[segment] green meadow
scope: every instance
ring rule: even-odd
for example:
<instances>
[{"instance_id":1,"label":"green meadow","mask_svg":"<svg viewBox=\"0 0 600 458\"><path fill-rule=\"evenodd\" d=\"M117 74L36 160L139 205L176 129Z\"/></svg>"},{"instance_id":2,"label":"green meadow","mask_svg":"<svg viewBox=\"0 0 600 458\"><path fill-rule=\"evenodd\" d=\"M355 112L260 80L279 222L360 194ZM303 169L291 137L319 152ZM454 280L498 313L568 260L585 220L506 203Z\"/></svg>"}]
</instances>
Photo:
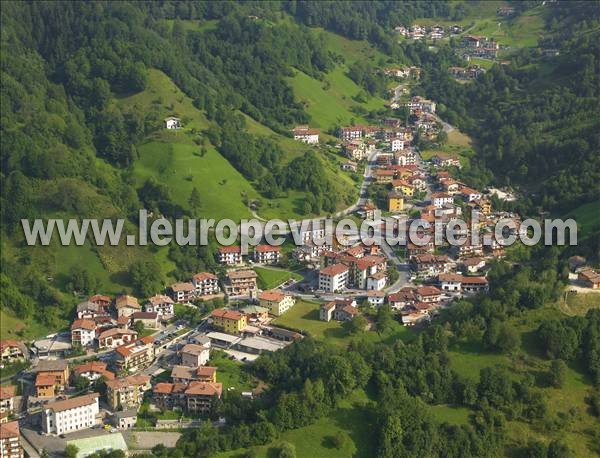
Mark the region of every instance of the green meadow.
<instances>
[{"instance_id":1,"label":"green meadow","mask_svg":"<svg viewBox=\"0 0 600 458\"><path fill-rule=\"evenodd\" d=\"M151 141L138 146L140 158L135 164L134 173L140 187L144 180L153 177L162 183L166 185L175 201L186 208L190 209L188 200L194 186L199 190L201 198L201 204L198 211L200 215L216 219L223 218L230 218L236 220L251 217L251 213L243 199L258 199L258 194L250 184L237 170L212 147L208 148L204 156L200 156L200 146L177 143L166 143Z\"/></svg>"},{"instance_id":2,"label":"green meadow","mask_svg":"<svg viewBox=\"0 0 600 458\"><path fill-rule=\"evenodd\" d=\"M572 218L577 222L578 228L578 236L581 237L581 236L585 237L593 228L600 228L600 201L595 201L580 206L566 213L563 217L565 219Z\"/></svg>"},{"instance_id":3,"label":"green meadow","mask_svg":"<svg viewBox=\"0 0 600 458\"><path fill-rule=\"evenodd\" d=\"M255 267L254 269L258 276L257 281L259 289L272 289L291 279L298 280L302 280L303 278L301 274L281 269L269 267Z\"/></svg>"},{"instance_id":4,"label":"green meadow","mask_svg":"<svg viewBox=\"0 0 600 458\"><path fill-rule=\"evenodd\" d=\"M372 412L373 403L361 389L353 393L341 402L337 408L327 416L320 419L311 425L282 433L278 439L272 443L265 446L251 448L257 458L264 458L274 456L271 449L275 448L283 441L291 443L295 446L298 458L309 458L323 457L342 458L346 457L367 458L375 455L375 443L372 439L372 430L375 418ZM245 450L240 449L228 452L217 454L217 458L233 458L242 454ZM341 439L341 448L333 447L332 439L335 435Z\"/></svg>"},{"instance_id":5,"label":"green meadow","mask_svg":"<svg viewBox=\"0 0 600 458\"><path fill-rule=\"evenodd\" d=\"M283 315L277 318L274 323L289 328L302 331L319 340L324 340L339 346L344 346L353 340L377 343L375 342L392 343L398 339L407 340L412 338L414 334L411 334L410 330L403 326L398 321L393 321L389 330L381 334L371 330L367 330L360 334L356 335L349 335L340 322L334 321L327 322L319 320L319 312L320 302L316 302L309 300L303 299L297 301L293 308L289 310Z\"/></svg>"}]
</instances>

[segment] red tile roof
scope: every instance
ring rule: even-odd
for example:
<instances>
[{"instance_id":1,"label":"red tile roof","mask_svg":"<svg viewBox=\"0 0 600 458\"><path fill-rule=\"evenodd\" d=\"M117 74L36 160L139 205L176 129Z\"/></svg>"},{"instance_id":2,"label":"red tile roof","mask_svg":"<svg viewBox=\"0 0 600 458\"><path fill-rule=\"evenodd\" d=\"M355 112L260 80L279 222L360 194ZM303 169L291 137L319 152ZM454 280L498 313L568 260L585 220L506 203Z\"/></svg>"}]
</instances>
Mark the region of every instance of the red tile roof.
<instances>
[{"instance_id":1,"label":"red tile roof","mask_svg":"<svg viewBox=\"0 0 600 458\"><path fill-rule=\"evenodd\" d=\"M111 380L106 381L106 386L114 390L128 387L133 386L140 386L148 384L150 381L150 376L142 375L137 375L133 376L128 376L123 378Z\"/></svg>"},{"instance_id":2,"label":"red tile roof","mask_svg":"<svg viewBox=\"0 0 600 458\"><path fill-rule=\"evenodd\" d=\"M271 302L280 302L285 299L286 295L283 292L275 290L267 290L269 291L264 291L260 294L259 299L259 300L263 300Z\"/></svg>"},{"instance_id":3,"label":"red tile roof","mask_svg":"<svg viewBox=\"0 0 600 458\"><path fill-rule=\"evenodd\" d=\"M132 320L141 319L155 320L159 317L157 312L136 312L131 315Z\"/></svg>"},{"instance_id":4,"label":"red tile roof","mask_svg":"<svg viewBox=\"0 0 600 458\"><path fill-rule=\"evenodd\" d=\"M118 309L126 307L141 309L141 307L139 304L138 299L133 296L127 295L122 295L116 298L116 308Z\"/></svg>"},{"instance_id":5,"label":"red tile roof","mask_svg":"<svg viewBox=\"0 0 600 458\"><path fill-rule=\"evenodd\" d=\"M103 362L97 361L92 361L90 362L84 363L77 366L73 369L74 375L78 376L86 372L93 372L98 373L105 377L108 380L112 380L115 378L115 374L108 370L107 369L107 364Z\"/></svg>"},{"instance_id":6,"label":"red tile roof","mask_svg":"<svg viewBox=\"0 0 600 458\"><path fill-rule=\"evenodd\" d=\"M463 277L463 285L466 284L477 284L484 285L488 284L488 280L484 277L470 277L467 276Z\"/></svg>"},{"instance_id":7,"label":"red tile roof","mask_svg":"<svg viewBox=\"0 0 600 458\"><path fill-rule=\"evenodd\" d=\"M233 320L239 320L244 316L241 312L233 310L223 309L215 309L211 314L211 316L217 318L221 318Z\"/></svg>"},{"instance_id":8,"label":"red tile roof","mask_svg":"<svg viewBox=\"0 0 600 458\"><path fill-rule=\"evenodd\" d=\"M459 274L451 273L447 273L443 274L439 274L438 279L440 282L462 282L463 278L463 276Z\"/></svg>"},{"instance_id":9,"label":"red tile roof","mask_svg":"<svg viewBox=\"0 0 600 458\"><path fill-rule=\"evenodd\" d=\"M196 274L192 277L195 281L199 282L207 280L216 280L217 276L211 273L207 272L201 272Z\"/></svg>"},{"instance_id":10,"label":"red tile roof","mask_svg":"<svg viewBox=\"0 0 600 458\"><path fill-rule=\"evenodd\" d=\"M128 329L116 328L111 328L101 333L98 337L99 340L103 340L108 337L113 337L123 335L137 335L137 332L133 330Z\"/></svg>"},{"instance_id":11,"label":"red tile roof","mask_svg":"<svg viewBox=\"0 0 600 458\"><path fill-rule=\"evenodd\" d=\"M195 289L192 283L190 282L179 282L174 284L170 287L174 292L187 291L192 291Z\"/></svg>"},{"instance_id":12,"label":"red tile roof","mask_svg":"<svg viewBox=\"0 0 600 458\"><path fill-rule=\"evenodd\" d=\"M16 420L15 421L4 423L0 423L0 439L7 439L16 437L20 437L19 422L20 421Z\"/></svg>"},{"instance_id":13,"label":"red tile roof","mask_svg":"<svg viewBox=\"0 0 600 458\"><path fill-rule=\"evenodd\" d=\"M41 372L39 372L36 377L35 381L35 385L36 387L41 386L50 386L55 385L56 381L56 376L51 373Z\"/></svg>"},{"instance_id":14,"label":"red tile roof","mask_svg":"<svg viewBox=\"0 0 600 458\"><path fill-rule=\"evenodd\" d=\"M96 329L96 325L95 321L88 319L77 319L72 323L71 328L71 330L82 329L89 330L87 331L92 331Z\"/></svg>"},{"instance_id":15,"label":"red tile roof","mask_svg":"<svg viewBox=\"0 0 600 458\"><path fill-rule=\"evenodd\" d=\"M197 395L212 396L216 396L220 397L222 393L222 383L209 383L196 381L192 381L188 386L188 387L185 391L185 395Z\"/></svg>"},{"instance_id":16,"label":"red tile roof","mask_svg":"<svg viewBox=\"0 0 600 458\"><path fill-rule=\"evenodd\" d=\"M16 387L12 385L8 385L6 386L0 386L0 400L3 400L11 398L15 396L16 391Z\"/></svg>"},{"instance_id":17,"label":"red tile roof","mask_svg":"<svg viewBox=\"0 0 600 458\"><path fill-rule=\"evenodd\" d=\"M199 376L208 377L212 377L217 371L217 367L205 366L199 366L197 370L197 375Z\"/></svg>"},{"instance_id":18,"label":"red tile roof","mask_svg":"<svg viewBox=\"0 0 600 458\"><path fill-rule=\"evenodd\" d=\"M437 287L431 286L420 286L422 287L418 287L416 291L417 295L424 296L435 296L441 294L441 289L440 291Z\"/></svg>"},{"instance_id":19,"label":"red tile roof","mask_svg":"<svg viewBox=\"0 0 600 458\"><path fill-rule=\"evenodd\" d=\"M174 302L169 296L161 294L160 294L152 296L148 300L149 302L154 305L167 303L169 304L173 304Z\"/></svg>"},{"instance_id":20,"label":"red tile roof","mask_svg":"<svg viewBox=\"0 0 600 458\"><path fill-rule=\"evenodd\" d=\"M348 271L348 267L343 264L336 264L328 266L322 269L321 268L320 274L326 275L329 276L333 276L338 275L344 272Z\"/></svg>"},{"instance_id":21,"label":"red tile roof","mask_svg":"<svg viewBox=\"0 0 600 458\"><path fill-rule=\"evenodd\" d=\"M227 277L230 279L239 279L256 278L257 276L256 272L254 270L248 269L243 269L241 270L235 270L227 272Z\"/></svg>"},{"instance_id":22,"label":"red tile roof","mask_svg":"<svg viewBox=\"0 0 600 458\"><path fill-rule=\"evenodd\" d=\"M21 344L17 341L10 339L3 339L5 340L0 340L0 351L2 351L6 349L7 348L21 348Z\"/></svg>"},{"instance_id":23,"label":"red tile roof","mask_svg":"<svg viewBox=\"0 0 600 458\"><path fill-rule=\"evenodd\" d=\"M241 253L241 248L242 247L233 245L231 246L220 246L219 248L219 252L224 254L227 253Z\"/></svg>"},{"instance_id":24,"label":"red tile roof","mask_svg":"<svg viewBox=\"0 0 600 458\"><path fill-rule=\"evenodd\" d=\"M274 246L266 244L261 244L263 245L257 245L254 249L255 251L260 252L280 252L282 247L278 246Z\"/></svg>"}]
</instances>

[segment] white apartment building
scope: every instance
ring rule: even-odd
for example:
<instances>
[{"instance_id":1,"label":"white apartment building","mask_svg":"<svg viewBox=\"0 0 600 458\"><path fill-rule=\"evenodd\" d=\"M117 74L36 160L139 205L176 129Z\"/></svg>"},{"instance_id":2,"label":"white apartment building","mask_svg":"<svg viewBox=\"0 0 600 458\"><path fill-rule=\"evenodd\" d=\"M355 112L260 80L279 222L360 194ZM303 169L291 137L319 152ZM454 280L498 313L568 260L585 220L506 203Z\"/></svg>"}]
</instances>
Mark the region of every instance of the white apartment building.
<instances>
[{"instance_id":1,"label":"white apartment building","mask_svg":"<svg viewBox=\"0 0 600 458\"><path fill-rule=\"evenodd\" d=\"M19 422L17 420L9 422L0 422L0 458L23 458L24 454L20 439L20 435Z\"/></svg>"},{"instance_id":2,"label":"white apartment building","mask_svg":"<svg viewBox=\"0 0 600 458\"><path fill-rule=\"evenodd\" d=\"M433 193L431 196L431 201L433 205L437 208L441 208L445 205L448 204L453 204L454 200L453 196L450 195L445 193Z\"/></svg>"},{"instance_id":3,"label":"white apartment building","mask_svg":"<svg viewBox=\"0 0 600 458\"><path fill-rule=\"evenodd\" d=\"M438 277L438 281L440 288L444 291L457 292L461 292L461 286L463 279L462 275L453 273L448 273L444 274L440 274Z\"/></svg>"},{"instance_id":4,"label":"white apartment building","mask_svg":"<svg viewBox=\"0 0 600 458\"><path fill-rule=\"evenodd\" d=\"M316 223L316 227L309 229L304 229L300 227L299 230L300 239L304 245L316 240L320 241L324 239L326 234L325 228L319 228L320 223Z\"/></svg>"},{"instance_id":5,"label":"white apartment building","mask_svg":"<svg viewBox=\"0 0 600 458\"><path fill-rule=\"evenodd\" d=\"M378 307L382 306L385 302L385 292L381 291L368 291L367 296L368 303L373 307Z\"/></svg>"},{"instance_id":6,"label":"white apartment building","mask_svg":"<svg viewBox=\"0 0 600 458\"><path fill-rule=\"evenodd\" d=\"M241 247L239 246L220 246L219 251L218 258L220 263L228 265L234 265L241 264L242 260Z\"/></svg>"},{"instance_id":7,"label":"white apartment building","mask_svg":"<svg viewBox=\"0 0 600 458\"><path fill-rule=\"evenodd\" d=\"M42 427L44 431L49 434L63 434L90 428L99 423L97 416L99 412L98 392L89 394L47 404L42 411Z\"/></svg>"},{"instance_id":8,"label":"white apartment building","mask_svg":"<svg viewBox=\"0 0 600 458\"><path fill-rule=\"evenodd\" d=\"M211 273L207 272L202 272L195 274L192 278L192 283L195 289L197 296L201 296L212 295L219 293L220 289L217 276Z\"/></svg>"},{"instance_id":9,"label":"white apartment building","mask_svg":"<svg viewBox=\"0 0 600 458\"><path fill-rule=\"evenodd\" d=\"M299 126L292 130L294 140L298 140L308 144L319 144L319 133L320 133L318 129L313 129L306 126Z\"/></svg>"},{"instance_id":10,"label":"white apartment building","mask_svg":"<svg viewBox=\"0 0 600 458\"><path fill-rule=\"evenodd\" d=\"M372 275L367 278L367 290L374 291L382 291L386 284L386 277L385 272L379 271Z\"/></svg>"},{"instance_id":11,"label":"white apartment building","mask_svg":"<svg viewBox=\"0 0 600 458\"><path fill-rule=\"evenodd\" d=\"M151 313L156 313L161 316L169 316L174 315L174 301L168 296L159 294L149 298L149 303L145 305L145 311Z\"/></svg>"},{"instance_id":12,"label":"white apartment building","mask_svg":"<svg viewBox=\"0 0 600 458\"><path fill-rule=\"evenodd\" d=\"M390 141L390 148L392 152L394 152L399 151L404 149L404 140L400 138L396 137L397 138L392 138Z\"/></svg>"},{"instance_id":13,"label":"white apartment building","mask_svg":"<svg viewBox=\"0 0 600 458\"><path fill-rule=\"evenodd\" d=\"M96 324L93 320L87 319L76 319L71 326L71 339L73 345L79 345L83 347L89 346L93 344L96 337Z\"/></svg>"},{"instance_id":14,"label":"white apartment building","mask_svg":"<svg viewBox=\"0 0 600 458\"><path fill-rule=\"evenodd\" d=\"M319 273L319 289L330 292L334 292L342 290L347 287L349 279L349 268L342 264L334 264L322 269Z\"/></svg>"},{"instance_id":15,"label":"white apartment building","mask_svg":"<svg viewBox=\"0 0 600 458\"><path fill-rule=\"evenodd\" d=\"M363 137L363 133L365 129L363 126L352 126L350 127L345 127L340 129L340 138L343 140L351 140L361 138Z\"/></svg>"},{"instance_id":16,"label":"white apartment building","mask_svg":"<svg viewBox=\"0 0 600 458\"><path fill-rule=\"evenodd\" d=\"M281 250L279 246L263 245L257 245L254 249L254 258L255 262L263 264L270 264L279 262L280 258L280 254Z\"/></svg>"}]
</instances>

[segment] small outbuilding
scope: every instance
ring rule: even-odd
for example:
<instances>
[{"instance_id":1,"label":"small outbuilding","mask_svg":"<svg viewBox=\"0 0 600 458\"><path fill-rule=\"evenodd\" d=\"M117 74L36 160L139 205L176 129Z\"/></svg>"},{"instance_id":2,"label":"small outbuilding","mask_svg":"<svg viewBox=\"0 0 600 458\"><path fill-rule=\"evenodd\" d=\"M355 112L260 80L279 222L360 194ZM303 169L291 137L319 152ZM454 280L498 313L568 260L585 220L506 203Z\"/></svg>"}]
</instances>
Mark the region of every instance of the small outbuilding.
<instances>
[{"instance_id":1,"label":"small outbuilding","mask_svg":"<svg viewBox=\"0 0 600 458\"><path fill-rule=\"evenodd\" d=\"M164 119L166 129L178 129L182 127L181 121L180 118L174 117L168 117Z\"/></svg>"}]
</instances>

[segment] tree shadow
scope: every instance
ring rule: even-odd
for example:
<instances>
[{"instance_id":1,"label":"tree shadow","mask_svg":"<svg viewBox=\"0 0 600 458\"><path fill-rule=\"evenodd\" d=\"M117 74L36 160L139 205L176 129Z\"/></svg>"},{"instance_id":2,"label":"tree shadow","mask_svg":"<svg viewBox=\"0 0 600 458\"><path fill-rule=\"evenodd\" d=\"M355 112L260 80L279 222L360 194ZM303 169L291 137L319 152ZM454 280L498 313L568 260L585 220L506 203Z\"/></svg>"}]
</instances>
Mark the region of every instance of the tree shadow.
<instances>
[{"instance_id":1,"label":"tree shadow","mask_svg":"<svg viewBox=\"0 0 600 458\"><path fill-rule=\"evenodd\" d=\"M376 455L376 440L374 440L372 432L376 429L376 413L373 406L355 403L349 408L338 408L332 413L331 417L336 426L346 431L351 438L356 448L355 458L368 458Z\"/></svg>"}]
</instances>

